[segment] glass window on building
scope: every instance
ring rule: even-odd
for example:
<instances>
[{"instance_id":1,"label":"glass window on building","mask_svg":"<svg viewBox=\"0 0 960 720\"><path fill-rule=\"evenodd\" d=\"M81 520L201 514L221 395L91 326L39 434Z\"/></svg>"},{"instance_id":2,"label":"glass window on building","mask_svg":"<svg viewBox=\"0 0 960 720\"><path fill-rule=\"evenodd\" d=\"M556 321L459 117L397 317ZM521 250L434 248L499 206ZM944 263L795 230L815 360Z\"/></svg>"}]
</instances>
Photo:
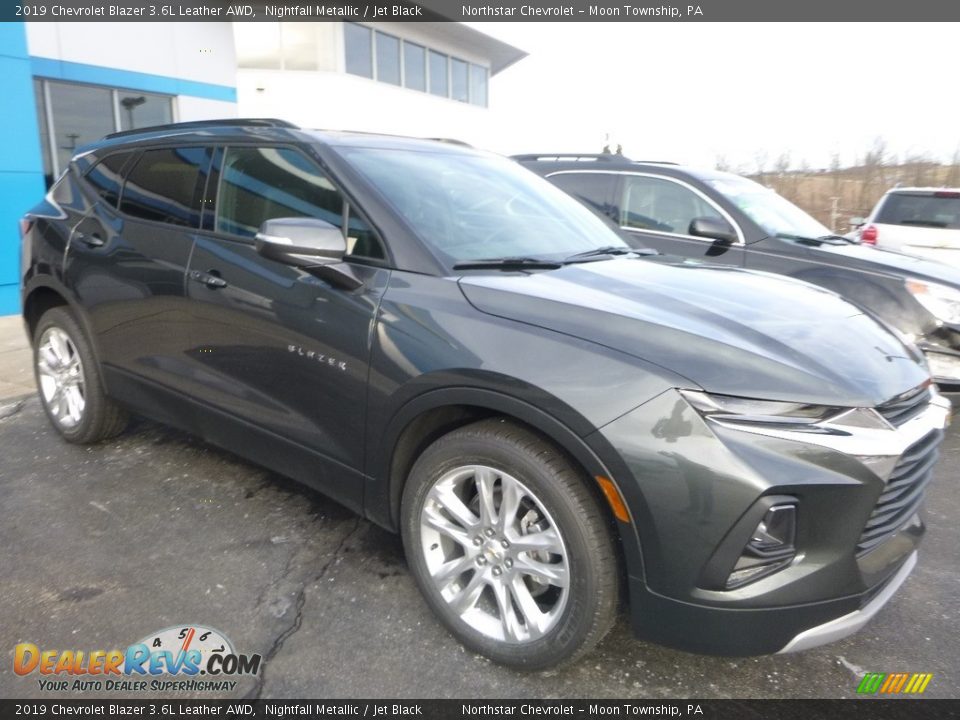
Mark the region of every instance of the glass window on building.
<instances>
[{"instance_id":1,"label":"glass window on building","mask_svg":"<svg viewBox=\"0 0 960 720\"><path fill-rule=\"evenodd\" d=\"M376 36L376 79L382 82L397 85L401 85L400 46L400 40L393 36L377 31Z\"/></svg>"},{"instance_id":2,"label":"glass window on building","mask_svg":"<svg viewBox=\"0 0 960 720\"><path fill-rule=\"evenodd\" d=\"M71 158L79 146L95 141L116 130L116 121L112 93L109 88L67 83L49 82L48 87L50 106L49 110L53 120L52 150L56 157L57 166L54 175L66 168Z\"/></svg>"},{"instance_id":3,"label":"glass window on building","mask_svg":"<svg viewBox=\"0 0 960 720\"><path fill-rule=\"evenodd\" d=\"M121 130L129 130L171 123L173 121L171 104L169 96L119 90L117 100L119 104Z\"/></svg>"},{"instance_id":4,"label":"glass window on building","mask_svg":"<svg viewBox=\"0 0 960 720\"><path fill-rule=\"evenodd\" d=\"M63 82L38 78L34 82L35 95L38 107L39 134L43 149L44 172L48 187L66 167L78 147L97 140L113 132L169 123L174 120L173 98L166 95L76 83Z\"/></svg>"},{"instance_id":5,"label":"glass window on building","mask_svg":"<svg viewBox=\"0 0 960 720\"><path fill-rule=\"evenodd\" d=\"M372 32L369 28L353 23L344 23L344 30L346 71L351 74L373 78L373 65Z\"/></svg>"},{"instance_id":6,"label":"glass window on building","mask_svg":"<svg viewBox=\"0 0 960 720\"><path fill-rule=\"evenodd\" d=\"M404 41L403 48L404 86L413 90L426 91L426 51L424 47L416 44Z\"/></svg>"},{"instance_id":7,"label":"glass window on building","mask_svg":"<svg viewBox=\"0 0 960 720\"><path fill-rule=\"evenodd\" d=\"M451 61L451 98L460 102L468 102L469 98L468 73L468 62L454 58Z\"/></svg>"},{"instance_id":8,"label":"glass window on building","mask_svg":"<svg viewBox=\"0 0 960 720\"><path fill-rule=\"evenodd\" d=\"M444 54L431 50L429 52L429 93L444 97L448 97L448 57Z\"/></svg>"},{"instance_id":9,"label":"glass window on building","mask_svg":"<svg viewBox=\"0 0 960 720\"><path fill-rule=\"evenodd\" d=\"M488 103L488 71L486 67L471 64L470 69L470 103L476 105L486 107Z\"/></svg>"}]
</instances>

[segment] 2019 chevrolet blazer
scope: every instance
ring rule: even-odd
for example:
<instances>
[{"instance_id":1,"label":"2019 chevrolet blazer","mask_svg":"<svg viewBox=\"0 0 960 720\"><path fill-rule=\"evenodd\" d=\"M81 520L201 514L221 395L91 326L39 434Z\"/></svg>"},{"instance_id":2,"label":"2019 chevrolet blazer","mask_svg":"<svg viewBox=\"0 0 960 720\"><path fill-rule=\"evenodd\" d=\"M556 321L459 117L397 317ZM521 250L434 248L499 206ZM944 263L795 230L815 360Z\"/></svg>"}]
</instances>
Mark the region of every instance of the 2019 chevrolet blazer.
<instances>
[{"instance_id":1,"label":"2019 chevrolet blazer","mask_svg":"<svg viewBox=\"0 0 960 720\"><path fill-rule=\"evenodd\" d=\"M636 253L582 205L512 161L451 143L300 129L277 120L190 123L116 134L80 151L48 195L23 220L23 314L33 341L39 396L52 424L70 442L93 442L120 433L130 410L181 428L316 488L386 528L401 532L411 572L432 610L461 642L499 662L527 669L545 668L587 652L611 629L625 588L636 635L697 652L738 655L800 650L846 635L870 620L914 567L923 526L919 513L949 412L917 350L831 292L771 275Z\"/></svg>"}]
</instances>

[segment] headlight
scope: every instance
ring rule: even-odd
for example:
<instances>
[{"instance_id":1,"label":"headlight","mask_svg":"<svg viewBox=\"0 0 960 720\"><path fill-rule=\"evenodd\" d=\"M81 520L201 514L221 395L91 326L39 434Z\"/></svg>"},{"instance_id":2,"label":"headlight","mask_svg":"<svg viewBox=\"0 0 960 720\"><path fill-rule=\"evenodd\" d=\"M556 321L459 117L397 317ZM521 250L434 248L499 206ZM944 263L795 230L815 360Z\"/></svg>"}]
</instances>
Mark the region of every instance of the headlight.
<instances>
[{"instance_id":1,"label":"headlight","mask_svg":"<svg viewBox=\"0 0 960 720\"><path fill-rule=\"evenodd\" d=\"M698 391L682 390L682 395L701 414L717 420L728 420L740 423L810 425L849 410L849 408L752 399L710 394Z\"/></svg>"},{"instance_id":2,"label":"headlight","mask_svg":"<svg viewBox=\"0 0 960 720\"><path fill-rule=\"evenodd\" d=\"M915 279L907 279L904 286L920 304L937 319L946 323L960 325L960 291L939 284L922 281Z\"/></svg>"}]
</instances>

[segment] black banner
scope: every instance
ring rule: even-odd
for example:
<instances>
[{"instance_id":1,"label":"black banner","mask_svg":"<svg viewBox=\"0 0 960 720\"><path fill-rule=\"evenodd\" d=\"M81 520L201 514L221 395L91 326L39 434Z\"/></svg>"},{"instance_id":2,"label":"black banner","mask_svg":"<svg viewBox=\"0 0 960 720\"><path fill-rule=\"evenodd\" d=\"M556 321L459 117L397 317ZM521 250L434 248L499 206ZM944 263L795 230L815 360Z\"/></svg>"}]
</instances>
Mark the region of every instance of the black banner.
<instances>
[{"instance_id":1,"label":"black banner","mask_svg":"<svg viewBox=\"0 0 960 720\"><path fill-rule=\"evenodd\" d=\"M272 700L238 701L170 700L0 700L0 718L123 717L193 717L302 719L357 718L425 718L429 720L468 720L480 718L702 718L712 720L751 720L755 718L775 718L779 720L915 720L960 718L960 700L933 700L911 699L885 700L865 699L845 700L494 700Z\"/></svg>"},{"instance_id":2,"label":"black banner","mask_svg":"<svg viewBox=\"0 0 960 720\"><path fill-rule=\"evenodd\" d=\"M792 2L756 0L541 0L526 2L515 0L434 0L355 1L279 2L211 0L148 1L142 0L37 0L33 2L3 3L0 16L1 21L60 22L108 21L241 21L245 22L268 21L562 21L636 22L769 21L838 21L851 22L884 21L960 21L960 3L931 0L892 1L888 0L796 0ZM811 43L815 43L815 29L811 29Z\"/></svg>"}]
</instances>

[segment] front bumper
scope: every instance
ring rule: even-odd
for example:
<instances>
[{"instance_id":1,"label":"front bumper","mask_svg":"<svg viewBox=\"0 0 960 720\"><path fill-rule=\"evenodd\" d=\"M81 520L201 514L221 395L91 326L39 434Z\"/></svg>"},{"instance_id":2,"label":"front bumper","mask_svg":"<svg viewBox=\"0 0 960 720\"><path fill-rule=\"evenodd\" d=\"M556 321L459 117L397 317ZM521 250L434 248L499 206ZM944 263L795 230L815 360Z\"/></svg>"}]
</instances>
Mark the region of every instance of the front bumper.
<instances>
[{"instance_id":1,"label":"front bumper","mask_svg":"<svg viewBox=\"0 0 960 720\"><path fill-rule=\"evenodd\" d=\"M831 641L862 626L890 599L916 562L916 551L925 530L917 507L949 415L949 404L934 391L923 411L889 428L827 427L818 433L762 428L748 430L705 419L671 390L599 431L622 463L609 463L630 509L642 556L627 555L633 627L637 636L674 647L708 654L749 655L795 650ZM796 556L787 567L739 588L726 589L723 583L750 537L772 496L794 498L797 506ZM888 521L885 507L896 482L912 483L901 512ZM909 477L911 456L919 446L926 453L915 478ZM882 539L876 543L876 527L881 527Z\"/></svg>"},{"instance_id":2,"label":"front bumper","mask_svg":"<svg viewBox=\"0 0 960 720\"><path fill-rule=\"evenodd\" d=\"M868 623L893 596L911 573L917 562L917 552L913 552L903 563L900 568L878 593L863 608L798 633L778 652L785 653L801 651L836 641L855 633Z\"/></svg>"}]
</instances>

